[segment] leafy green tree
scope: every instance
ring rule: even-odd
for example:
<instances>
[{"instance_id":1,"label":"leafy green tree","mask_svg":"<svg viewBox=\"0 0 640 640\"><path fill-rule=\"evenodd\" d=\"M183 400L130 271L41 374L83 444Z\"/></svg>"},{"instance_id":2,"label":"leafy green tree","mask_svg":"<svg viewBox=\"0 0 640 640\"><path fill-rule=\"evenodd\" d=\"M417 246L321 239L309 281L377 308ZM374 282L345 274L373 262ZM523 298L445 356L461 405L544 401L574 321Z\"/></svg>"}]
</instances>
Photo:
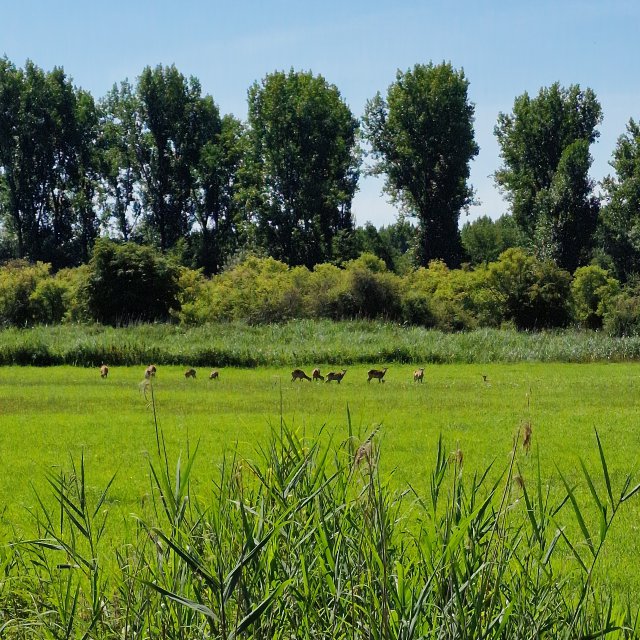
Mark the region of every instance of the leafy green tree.
<instances>
[{"instance_id":1,"label":"leafy green tree","mask_svg":"<svg viewBox=\"0 0 640 640\"><path fill-rule=\"evenodd\" d=\"M599 135L596 128L602 119L602 109L592 90L573 85L566 89L556 83L548 88L542 88L534 99L525 93L515 99L512 114L500 114L494 131L500 146L503 165L495 174L496 183L504 190L510 203L515 221L541 258L553 258L561 267L572 271L589 260L598 213L598 202L593 193L594 183L587 177L592 160L588 148Z\"/></svg>"},{"instance_id":2,"label":"leafy green tree","mask_svg":"<svg viewBox=\"0 0 640 640\"><path fill-rule=\"evenodd\" d=\"M203 147L220 133L221 124L218 110L210 96L202 97L200 83L194 76L187 80L174 66L164 67L160 65L153 69L146 67L139 78L136 92L139 102L141 127L138 133L137 160L142 181L146 220L149 227L157 237L161 250L168 250L189 233L193 219L193 193L195 180L193 170L200 160Z\"/></svg>"},{"instance_id":3,"label":"leafy green tree","mask_svg":"<svg viewBox=\"0 0 640 640\"><path fill-rule=\"evenodd\" d=\"M178 268L150 247L137 245L133 243L119 244L104 238L96 242L89 266L89 273L85 288L86 303L92 318L101 323L115 325L131 322L168 320L170 310L178 308Z\"/></svg>"},{"instance_id":4,"label":"leafy green tree","mask_svg":"<svg viewBox=\"0 0 640 640\"><path fill-rule=\"evenodd\" d=\"M619 278L626 280L633 274L640 272L640 124L630 118L625 133L618 138L611 165L615 171L615 175L607 177L603 182L605 197L605 205L601 211L600 230L604 251L608 255Z\"/></svg>"},{"instance_id":5,"label":"leafy green tree","mask_svg":"<svg viewBox=\"0 0 640 640\"><path fill-rule=\"evenodd\" d=\"M60 67L46 73L29 61L21 70L4 58L0 62L0 204L0 214L9 233L15 237L18 257L51 262L56 267L77 263L87 256L98 229L93 202L97 170L94 150L97 133L97 116L94 101L88 93L73 87L70 80Z\"/></svg>"},{"instance_id":6,"label":"leafy green tree","mask_svg":"<svg viewBox=\"0 0 640 640\"><path fill-rule=\"evenodd\" d=\"M132 239L132 235L136 233L142 209L140 186L141 177L136 152L139 148L137 116L140 110L134 88L128 81L124 81L119 85L115 85L100 102L100 142L101 204L103 215L103 225L109 232L126 242Z\"/></svg>"},{"instance_id":7,"label":"leafy green tree","mask_svg":"<svg viewBox=\"0 0 640 640\"><path fill-rule=\"evenodd\" d=\"M461 230L461 239L464 250L471 263L475 265L495 261L506 249L521 245L524 240L512 216L506 214L495 220L487 216L482 216L471 222L465 223Z\"/></svg>"},{"instance_id":8,"label":"leafy green tree","mask_svg":"<svg viewBox=\"0 0 640 640\"><path fill-rule=\"evenodd\" d=\"M321 76L291 70L287 73L276 72L266 76L261 83L254 83L249 91L248 122L249 155L245 174L245 200L256 219L258 240L274 257L291 265L312 265L332 259L333 239L339 231L352 229L351 202L357 186L359 159L356 141L358 123L335 86L331 85Z\"/></svg>"},{"instance_id":9,"label":"leafy green tree","mask_svg":"<svg viewBox=\"0 0 640 640\"><path fill-rule=\"evenodd\" d=\"M565 326L569 318L569 309L571 276L568 272L559 268L554 262L547 260L540 260L519 248L511 248L504 252L497 261L488 265L486 277L486 282L499 307L503 319L514 322L519 329L538 329Z\"/></svg>"},{"instance_id":10,"label":"leafy green tree","mask_svg":"<svg viewBox=\"0 0 640 640\"><path fill-rule=\"evenodd\" d=\"M357 257L363 253L370 253L383 260L388 269L397 273L403 273L411 268L416 229L409 221L401 220L393 224L376 228L372 223L368 222L362 227L358 227L352 232L348 232L352 242L335 249L338 262L346 262Z\"/></svg>"},{"instance_id":11,"label":"leafy green tree","mask_svg":"<svg viewBox=\"0 0 640 640\"><path fill-rule=\"evenodd\" d=\"M576 269L571 286L571 293L574 318L581 326L592 329L602 329L604 316L610 306L613 299L620 291L619 281L612 277L607 270L595 265L589 265Z\"/></svg>"},{"instance_id":12,"label":"leafy green tree","mask_svg":"<svg viewBox=\"0 0 640 640\"><path fill-rule=\"evenodd\" d=\"M206 273L217 273L221 271L227 258L235 252L241 244L246 231L243 213L237 202L238 176L244 159L245 149L245 139L243 125L231 115L225 115L220 122L220 129L202 148L198 162L195 167L195 184L194 213L198 229L192 236L194 266L203 267Z\"/></svg>"},{"instance_id":13,"label":"leafy green tree","mask_svg":"<svg viewBox=\"0 0 640 640\"><path fill-rule=\"evenodd\" d=\"M385 191L409 214L418 219L418 238L415 257L420 265L426 265L433 259L443 259L450 266L459 266L462 255L458 225L460 212L472 202L473 192L468 183L470 160L478 154L473 127L474 106L468 100L468 82L463 71L456 71L450 64L430 65L419 64L407 72L398 71L395 82L389 87L386 100L379 93L367 103L364 119L365 136L370 143L375 163L372 169L373 174L386 176Z\"/></svg>"},{"instance_id":14,"label":"leafy green tree","mask_svg":"<svg viewBox=\"0 0 640 640\"><path fill-rule=\"evenodd\" d=\"M219 272L227 256L234 251L241 228L235 197L238 171L244 155L242 125L232 116L221 117L211 96L203 96L197 79L184 77L174 66L166 67L159 66L154 69L146 67L134 88L126 81L113 88L102 103L103 121L103 207L110 227L120 239L150 242L164 251L180 248L187 261L209 273Z\"/></svg>"}]
</instances>

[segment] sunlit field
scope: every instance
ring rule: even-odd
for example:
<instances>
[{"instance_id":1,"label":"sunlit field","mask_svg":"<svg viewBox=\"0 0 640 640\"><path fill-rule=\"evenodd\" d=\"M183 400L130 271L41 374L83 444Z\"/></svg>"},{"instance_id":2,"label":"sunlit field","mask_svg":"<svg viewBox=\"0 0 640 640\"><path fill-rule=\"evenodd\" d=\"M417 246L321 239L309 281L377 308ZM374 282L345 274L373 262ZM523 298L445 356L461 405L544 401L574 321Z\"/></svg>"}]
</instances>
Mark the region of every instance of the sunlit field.
<instances>
[{"instance_id":1,"label":"sunlit field","mask_svg":"<svg viewBox=\"0 0 640 640\"><path fill-rule=\"evenodd\" d=\"M198 449L193 475L195 491L205 492L226 451L251 460L266 443L270 430L282 420L299 435L345 441L351 429L360 441L377 428L382 470L398 489L411 485L418 493L425 493L439 435L449 449L462 451L465 473L482 470L493 461L496 475L507 467L514 439L526 421L532 425L532 445L529 453L519 450L517 461L524 482L533 474L538 454L544 477L555 487L560 482L556 466L582 491L587 491L578 464L579 456L597 476L600 465L594 430L600 434L614 486L630 472L640 481L640 367L636 364L521 364L513 365L427 365L423 384L413 382L413 366L390 366L383 383L367 381L367 366L350 366L341 384L291 380L290 369L276 368L239 369L222 367L219 380L208 380L209 370L199 369L196 379L184 379L184 367L160 366L153 387L157 419L172 462ZM150 389L144 386L144 367L111 367L108 379L100 379L98 369L66 367L40 368L0 367L0 448L3 464L0 486L3 537L29 534L36 493L48 499L47 472L68 468L84 454L89 490L99 494L115 473L107 504L120 520L143 510L150 491L148 459L156 454L157 448ZM628 504L616 525L602 561L611 582L638 590L640 582L634 567L640 563L639 519L640 507L635 499Z\"/></svg>"}]
</instances>

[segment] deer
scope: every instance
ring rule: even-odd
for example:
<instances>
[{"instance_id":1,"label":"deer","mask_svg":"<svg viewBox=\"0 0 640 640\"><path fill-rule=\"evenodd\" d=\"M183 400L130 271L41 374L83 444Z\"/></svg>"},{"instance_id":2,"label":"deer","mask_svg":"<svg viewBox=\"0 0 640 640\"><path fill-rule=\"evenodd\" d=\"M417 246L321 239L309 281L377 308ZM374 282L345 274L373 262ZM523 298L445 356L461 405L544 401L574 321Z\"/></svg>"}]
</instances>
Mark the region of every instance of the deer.
<instances>
[{"instance_id":1,"label":"deer","mask_svg":"<svg viewBox=\"0 0 640 640\"><path fill-rule=\"evenodd\" d=\"M100 368L100 375L102 379L107 378L109 372L109 368L107 365L103 364L102 364Z\"/></svg>"},{"instance_id":2,"label":"deer","mask_svg":"<svg viewBox=\"0 0 640 640\"><path fill-rule=\"evenodd\" d=\"M344 369L340 372L331 372L327 374L325 382L328 383L334 380L338 382L338 384L340 383L344 376L346 372L346 369Z\"/></svg>"},{"instance_id":3,"label":"deer","mask_svg":"<svg viewBox=\"0 0 640 640\"><path fill-rule=\"evenodd\" d=\"M209 376L209 379L212 380L219 380L219 371L217 370L212 370Z\"/></svg>"},{"instance_id":4,"label":"deer","mask_svg":"<svg viewBox=\"0 0 640 640\"><path fill-rule=\"evenodd\" d=\"M191 378L195 379L196 377L196 370L192 368L191 368L187 370L186 370L184 375L186 379Z\"/></svg>"},{"instance_id":5,"label":"deer","mask_svg":"<svg viewBox=\"0 0 640 640\"><path fill-rule=\"evenodd\" d=\"M424 372L424 368L420 368L420 369L415 370L413 376L414 382L418 382L422 383L423 382Z\"/></svg>"},{"instance_id":6,"label":"deer","mask_svg":"<svg viewBox=\"0 0 640 640\"><path fill-rule=\"evenodd\" d=\"M386 373L387 367L382 370L372 369L368 371L368 382L375 378L376 379L383 383L385 382L383 379Z\"/></svg>"},{"instance_id":7,"label":"deer","mask_svg":"<svg viewBox=\"0 0 640 640\"><path fill-rule=\"evenodd\" d=\"M325 377L321 375L320 370L319 368L314 368L312 372L312 377L313 381L320 380L324 381Z\"/></svg>"},{"instance_id":8,"label":"deer","mask_svg":"<svg viewBox=\"0 0 640 640\"><path fill-rule=\"evenodd\" d=\"M155 377L157 370L155 365L149 365L146 369L144 375L145 379L149 379L153 377Z\"/></svg>"},{"instance_id":9,"label":"deer","mask_svg":"<svg viewBox=\"0 0 640 640\"><path fill-rule=\"evenodd\" d=\"M312 380L303 370L299 369L294 369L292 372L292 382L296 380L306 380L310 381Z\"/></svg>"}]
</instances>

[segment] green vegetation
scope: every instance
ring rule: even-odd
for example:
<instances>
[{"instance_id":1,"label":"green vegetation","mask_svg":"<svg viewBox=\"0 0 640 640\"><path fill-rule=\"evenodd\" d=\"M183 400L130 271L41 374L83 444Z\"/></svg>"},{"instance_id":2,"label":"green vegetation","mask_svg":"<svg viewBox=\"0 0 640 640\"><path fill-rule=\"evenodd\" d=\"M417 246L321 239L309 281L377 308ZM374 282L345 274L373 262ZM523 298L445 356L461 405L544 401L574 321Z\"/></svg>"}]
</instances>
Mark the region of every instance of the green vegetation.
<instances>
[{"instance_id":1,"label":"green vegetation","mask_svg":"<svg viewBox=\"0 0 640 640\"><path fill-rule=\"evenodd\" d=\"M141 390L143 368L112 367L106 380L96 370L68 367L46 369L10 367L0 368L2 488L4 536L20 544L0 547L0 629L6 638L53 637L113 637L125 633L176 638L294 635L301 638L340 634L366 638L374 628L381 637L437 637L444 626L456 637L573 637L612 631L613 637L631 637L638 631L614 632L615 627L636 627L635 608L625 601L640 591L636 568L640 553L634 529L638 516L637 479L627 478L638 462L636 364L556 365L555 364L427 366L424 384L412 383L412 366L390 366L385 384L366 382L367 365L349 367L342 385L290 381L290 369L222 370L219 382L206 380L207 370L199 370L197 380L185 380L183 367L159 367L153 390L159 427L155 423L150 389Z\"/></svg>"},{"instance_id":2,"label":"green vegetation","mask_svg":"<svg viewBox=\"0 0 640 640\"><path fill-rule=\"evenodd\" d=\"M417 218L416 263L425 267L434 259L442 260L450 267L458 267L463 259L458 222L461 210L466 209L473 199L473 191L468 182L471 160L480 152L474 138L473 122L475 107L468 99L468 81L463 71L454 69L450 63L434 64L417 64L406 72L398 71L395 82L389 86L385 99L379 93L367 103L364 118L365 135L371 145L375 163L371 173L385 176L385 190L397 204Z\"/></svg>"},{"instance_id":3,"label":"green vegetation","mask_svg":"<svg viewBox=\"0 0 640 640\"><path fill-rule=\"evenodd\" d=\"M601 329L616 336L637 335L639 327L632 313L637 304L637 287L633 282L623 286L605 270L594 265L577 269L573 278L550 261L542 261L516 247L505 250L495 262L450 271L442 261L432 261L426 269L409 270L401 275L389 271L384 261L368 252L339 266L325 262L311 270L302 266L292 268L274 259L251 256L215 277L208 278L199 271L185 268L143 246L100 240L88 265L51 274L48 265L14 261L0 268L0 323L6 327L79 322L99 322L115 326L144 321L177 322L184 326L200 326L209 323L238 321L253 324L281 323L296 319L381 319L448 331L468 330L481 327L511 327L533 330L573 325L584 328Z\"/></svg>"},{"instance_id":4,"label":"green vegetation","mask_svg":"<svg viewBox=\"0 0 640 640\"><path fill-rule=\"evenodd\" d=\"M216 275L248 255L270 256L292 267L330 262L339 266L371 250L398 274L439 260L450 266L495 262L504 249L518 247L569 272L595 263L625 283L638 274L638 193L640 146L637 123L631 118L610 161L615 173L603 180L600 191L590 177L591 149L604 114L593 90L575 85L542 87L534 98L525 93L515 98L512 113L500 113L494 130L504 163L494 174L510 205L509 214L493 224L485 215L460 238L458 223L461 212L475 203L468 165L478 152L474 129L475 105L468 100L469 78L446 62L418 64L405 71L399 70L384 95L379 92L364 105L361 117L353 113L335 86L310 71L275 71L252 83L248 93L247 121L221 114L212 96L203 94L198 78L185 76L174 66L145 67L135 82L121 81L101 100L76 87L60 66L48 72L28 61L22 69L6 58L0 59L0 262L15 259L51 264L53 271L89 263L98 238L149 246L180 265ZM399 207L400 218L387 230L357 228L350 208L362 171L383 176L386 192ZM373 161L363 168L362 158L368 154Z\"/></svg>"},{"instance_id":5,"label":"green vegetation","mask_svg":"<svg viewBox=\"0 0 640 640\"><path fill-rule=\"evenodd\" d=\"M380 362L409 363L483 363L562 362L576 363L633 361L640 359L640 337L613 338L602 332L561 331L530 333L512 330L482 329L461 333L448 333L416 327L405 327L392 323L361 321L342 322L301 320L277 325L248 325L244 323L218 323L189 328L163 324L113 328L96 325L79 327L71 325L50 327L40 326L29 329L6 329L0 333L0 365L68 365L96 367L103 363L111 365L129 365L145 363L248 367L265 366L295 366L301 363L321 362L335 365Z\"/></svg>"}]
</instances>

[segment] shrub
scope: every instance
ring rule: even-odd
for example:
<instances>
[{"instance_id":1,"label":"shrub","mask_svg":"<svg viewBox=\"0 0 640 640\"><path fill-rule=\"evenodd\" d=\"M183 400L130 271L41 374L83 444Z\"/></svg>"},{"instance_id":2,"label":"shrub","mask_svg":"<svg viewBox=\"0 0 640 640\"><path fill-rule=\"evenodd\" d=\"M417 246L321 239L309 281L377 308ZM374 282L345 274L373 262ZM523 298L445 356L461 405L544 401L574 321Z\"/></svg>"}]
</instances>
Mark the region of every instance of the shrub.
<instances>
[{"instance_id":1,"label":"shrub","mask_svg":"<svg viewBox=\"0 0 640 640\"><path fill-rule=\"evenodd\" d=\"M349 262L346 267L347 289L352 305L349 316L372 319L377 318L398 319L401 314L401 306L399 278L393 274L388 272L384 261L371 254L364 254L359 258Z\"/></svg>"},{"instance_id":2,"label":"shrub","mask_svg":"<svg viewBox=\"0 0 640 640\"><path fill-rule=\"evenodd\" d=\"M609 272L599 266L592 265L579 268L575 271L571 289L573 316L577 323L586 328L595 329L602 329L604 313L619 290L619 282L614 278L610 276Z\"/></svg>"},{"instance_id":3,"label":"shrub","mask_svg":"<svg viewBox=\"0 0 640 640\"><path fill-rule=\"evenodd\" d=\"M407 323L414 325L419 325L432 328L437 325L437 320L434 314L431 303L431 298L425 293L418 291L410 291L402 297L402 320Z\"/></svg>"},{"instance_id":4,"label":"shrub","mask_svg":"<svg viewBox=\"0 0 640 640\"><path fill-rule=\"evenodd\" d=\"M552 261L541 261L519 249L512 248L504 252L498 261L490 264L487 273L487 284L493 295L502 320L513 321L519 329L535 329L564 326L569 318L568 306L571 277L569 273L559 268Z\"/></svg>"},{"instance_id":5,"label":"shrub","mask_svg":"<svg viewBox=\"0 0 640 640\"><path fill-rule=\"evenodd\" d=\"M640 293L636 287L632 285L627 287L610 301L604 314L603 323L603 328L609 335L621 337L626 336L635 336L640 335Z\"/></svg>"},{"instance_id":6,"label":"shrub","mask_svg":"<svg viewBox=\"0 0 640 640\"><path fill-rule=\"evenodd\" d=\"M40 262L33 265L21 260L7 262L0 270L0 324L6 325L25 326L33 324L36 320L37 313L34 307L34 301L32 296L41 282L50 278L50 265Z\"/></svg>"},{"instance_id":7,"label":"shrub","mask_svg":"<svg viewBox=\"0 0 640 640\"><path fill-rule=\"evenodd\" d=\"M169 319L171 309L178 309L178 268L150 247L137 245L132 243L118 244L109 240L101 239L96 242L89 266L89 274L86 285L86 297L89 311L93 319L104 324L116 325L136 321L156 321Z\"/></svg>"},{"instance_id":8,"label":"shrub","mask_svg":"<svg viewBox=\"0 0 640 640\"><path fill-rule=\"evenodd\" d=\"M30 304L34 322L44 324L57 324L61 323L65 315L67 307L66 300L67 289L63 281L55 278L49 278L38 281L35 288L29 297Z\"/></svg>"}]
</instances>

